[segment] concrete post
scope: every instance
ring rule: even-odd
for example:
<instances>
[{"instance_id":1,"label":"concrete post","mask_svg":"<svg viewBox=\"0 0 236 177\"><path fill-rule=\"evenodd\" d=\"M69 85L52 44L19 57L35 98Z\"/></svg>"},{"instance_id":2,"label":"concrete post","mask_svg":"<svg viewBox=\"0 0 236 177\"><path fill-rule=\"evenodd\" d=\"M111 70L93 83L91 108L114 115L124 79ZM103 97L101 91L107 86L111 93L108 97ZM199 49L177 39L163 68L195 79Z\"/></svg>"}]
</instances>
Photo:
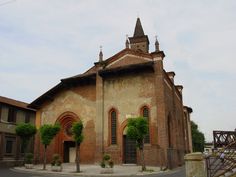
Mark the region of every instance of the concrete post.
<instances>
[{"instance_id":1,"label":"concrete post","mask_svg":"<svg viewBox=\"0 0 236 177\"><path fill-rule=\"evenodd\" d=\"M193 153L185 155L184 159L185 159L186 176L187 177L206 177L207 175L206 176L205 160L202 153L198 152L194 153Z\"/></svg>"}]
</instances>

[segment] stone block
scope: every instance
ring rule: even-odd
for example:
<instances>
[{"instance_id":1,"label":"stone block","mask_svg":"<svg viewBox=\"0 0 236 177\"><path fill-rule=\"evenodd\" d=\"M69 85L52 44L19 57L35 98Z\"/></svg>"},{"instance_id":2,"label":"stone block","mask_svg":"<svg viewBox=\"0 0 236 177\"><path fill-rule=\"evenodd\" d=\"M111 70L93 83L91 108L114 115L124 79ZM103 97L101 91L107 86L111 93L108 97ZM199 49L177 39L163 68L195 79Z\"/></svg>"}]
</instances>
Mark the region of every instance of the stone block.
<instances>
[{"instance_id":1,"label":"stone block","mask_svg":"<svg viewBox=\"0 0 236 177\"><path fill-rule=\"evenodd\" d=\"M184 159L185 159L186 176L187 177L195 177L193 176L200 177L206 177L205 160L202 153L198 152L197 153L193 153L185 155Z\"/></svg>"}]
</instances>

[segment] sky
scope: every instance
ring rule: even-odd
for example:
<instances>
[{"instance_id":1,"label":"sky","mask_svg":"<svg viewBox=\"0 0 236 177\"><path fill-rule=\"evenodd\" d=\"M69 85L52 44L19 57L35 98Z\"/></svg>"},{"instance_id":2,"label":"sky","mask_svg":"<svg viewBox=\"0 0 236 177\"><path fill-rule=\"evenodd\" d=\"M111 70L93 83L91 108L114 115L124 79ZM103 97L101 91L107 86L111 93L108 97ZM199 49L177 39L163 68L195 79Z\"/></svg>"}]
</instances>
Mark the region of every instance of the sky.
<instances>
[{"instance_id":1,"label":"sky","mask_svg":"<svg viewBox=\"0 0 236 177\"><path fill-rule=\"evenodd\" d=\"M176 72L175 85L184 85L183 94L184 104L193 108L191 119L198 124L199 128L205 135L207 141L213 141L212 130L228 130L233 131L236 127L236 97L235 93L236 89L236 6L236 0L200 0L196 1L182 0L121 0L117 1L103 0L0 0L0 95L29 103L60 82L60 79L83 73L98 61L99 46L102 45L104 58L110 57L124 48L126 35L132 36L137 17L140 17L145 34L149 35L150 45L150 51L154 51L155 36L157 35L161 50L166 54L164 61L164 67L166 71L172 71Z\"/></svg>"}]
</instances>

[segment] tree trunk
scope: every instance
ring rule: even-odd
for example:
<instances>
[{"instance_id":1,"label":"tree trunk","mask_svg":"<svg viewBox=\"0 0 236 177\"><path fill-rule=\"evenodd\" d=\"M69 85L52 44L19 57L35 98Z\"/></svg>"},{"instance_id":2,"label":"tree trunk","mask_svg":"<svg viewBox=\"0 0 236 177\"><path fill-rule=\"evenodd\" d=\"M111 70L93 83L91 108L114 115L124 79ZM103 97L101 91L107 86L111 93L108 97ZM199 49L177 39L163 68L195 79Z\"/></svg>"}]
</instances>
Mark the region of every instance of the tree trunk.
<instances>
[{"instance_id":1,"label":"tree trunk","mask_svg":"<svg viewBox=\"0 0 236 177\"><path fill-rule=\"evenodd\" d=\"M43 166L43 170L46 170L46 153L47 145L44 145L44 157Z\"/></svg>"},{"instance_id":2,"label":"tree trunk","mask_svg":"<svg viewBox=\"0 0 236 177\"><path fill-rule=\"evenodd\" d=\"M145 161L144 156L144 150L143 152L144 143L142 143L142 145L140 149L141 161L142 167L142 171L145 171L146 169Z\"/></svg>"},{"instance_id":3,"label":"tree trunk","mask_svg":"<svg viewBox=\"0 0 236 177\"><path fill-rule=\"evenodd\" d=\"M80 145L77 145L76 143L76 168L77 170L75 171L80 172L80 155L79 157L80 153Z\"/></svg>"}]
</instances>

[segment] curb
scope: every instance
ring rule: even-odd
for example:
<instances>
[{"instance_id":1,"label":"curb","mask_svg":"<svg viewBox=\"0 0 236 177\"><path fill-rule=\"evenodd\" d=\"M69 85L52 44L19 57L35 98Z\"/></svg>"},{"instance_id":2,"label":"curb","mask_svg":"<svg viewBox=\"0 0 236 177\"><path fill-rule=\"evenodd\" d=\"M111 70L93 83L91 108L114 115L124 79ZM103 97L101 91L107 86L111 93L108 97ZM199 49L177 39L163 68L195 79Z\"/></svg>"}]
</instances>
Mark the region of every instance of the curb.
<instances>
[{"instance_id":1,"label":"curb","mask_svg":"<svg viewBox=\"0 0 236 177\"><path fill-rule=\"evenodd\" d=\"M108 177L107 176L121 177L138 176L142 176L146 175L146 176L150 175L161 174L167 174L171 171L164 171L166 172L161 171L155 172L145 172L141 173L137 172L128 174L99 174L95 173L93 174L91 173L89 174L81 172L82 173L70 172L54 172L49 170L35 169L24 169L24 167L15 167L10 169L12 170L12 171L28 173L35 174L35 173L46 174L55 174L63 176L67 175L74 176L84 176L89 177L100 176L100 177L104 176Z\"/></svg>"}]
</instances>

